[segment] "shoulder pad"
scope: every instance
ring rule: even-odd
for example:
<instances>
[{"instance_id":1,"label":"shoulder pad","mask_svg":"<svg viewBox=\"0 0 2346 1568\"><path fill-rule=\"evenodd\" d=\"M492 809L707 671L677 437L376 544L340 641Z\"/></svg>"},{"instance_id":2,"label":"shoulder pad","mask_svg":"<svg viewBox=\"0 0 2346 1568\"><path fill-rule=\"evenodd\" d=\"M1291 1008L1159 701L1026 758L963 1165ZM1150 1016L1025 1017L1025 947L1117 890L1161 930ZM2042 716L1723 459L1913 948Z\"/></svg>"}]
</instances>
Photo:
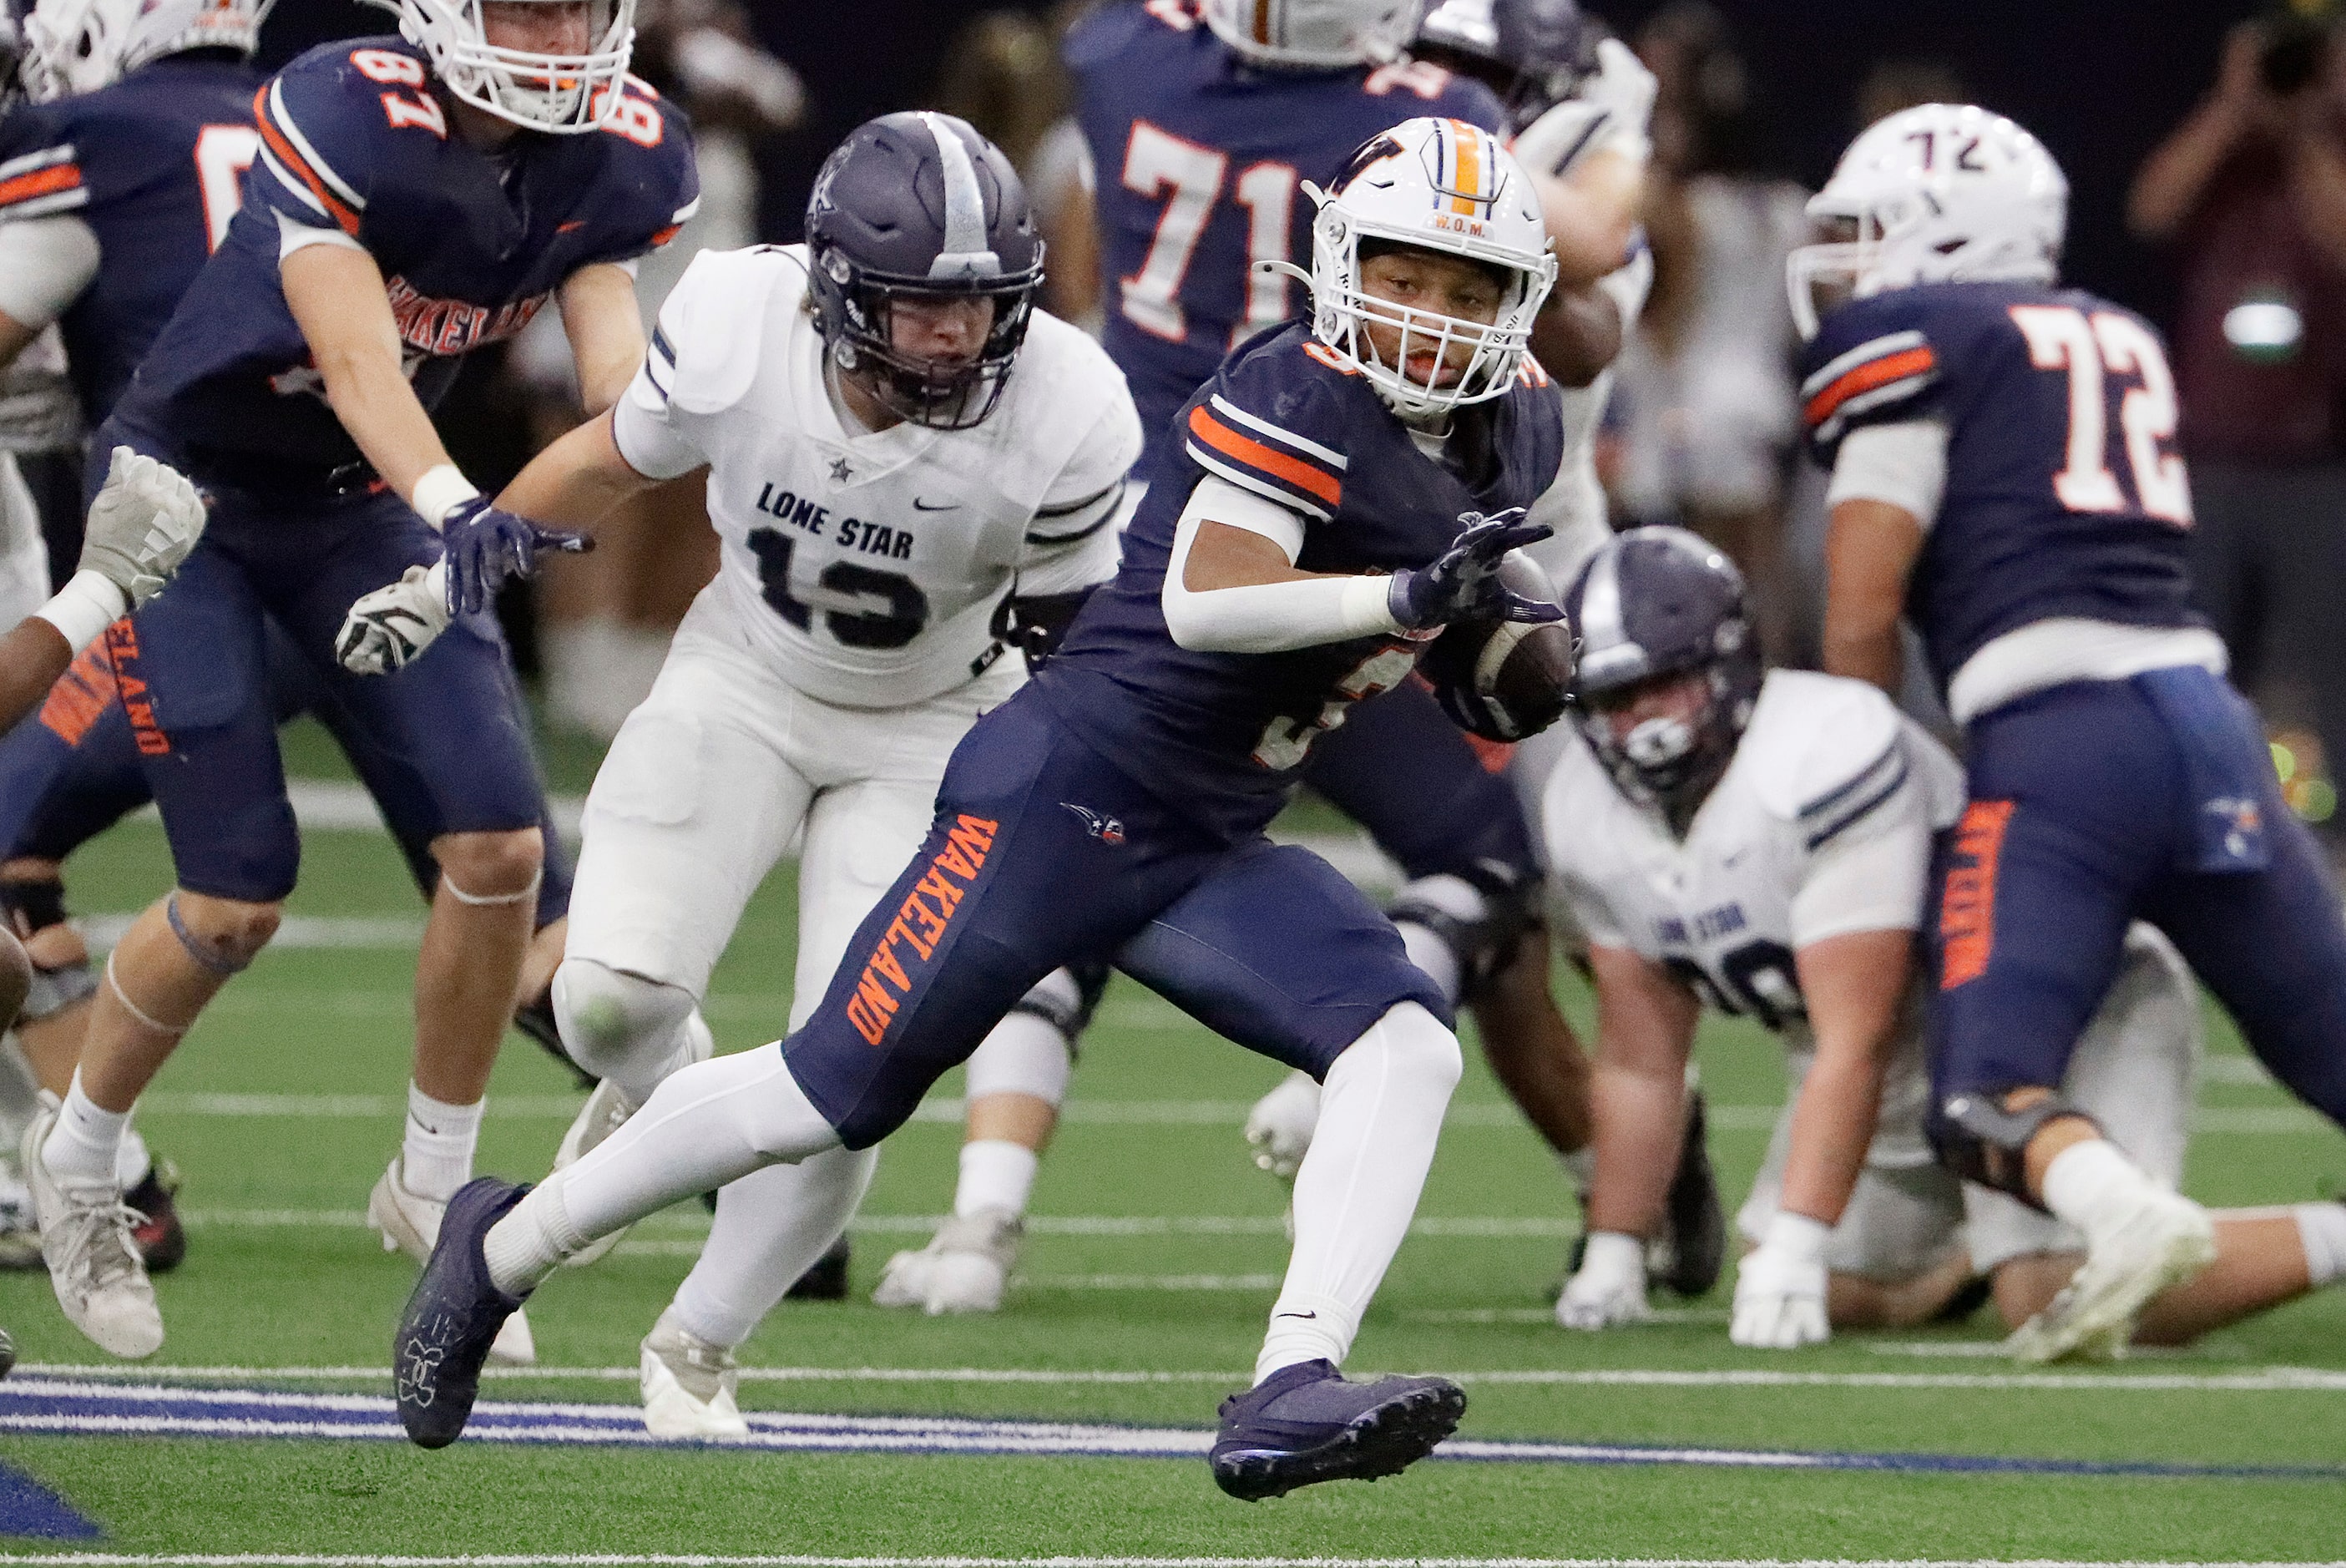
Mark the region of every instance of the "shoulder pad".
<instances>
[{"instance_id":1,"label":"shoulder pad","mask_svg":"<svg viewBox=\"0 0 2346 1568\"><path fill-rule=\"evenodd\" d=\"M51 216L87 206L89 196L71 128L56 111L63 105L23 105L0 121L0 221Z\"/></svg>"},{"instance_id":2,"label":"shoulder pad","mask_svg":"<svg viewBox=\"0 0 2346 1568\"><path fill-rule=\"evenodd\" d=\"M1361 407L1343 383L1366 382L1300 327L1290 327L1267 339L1252 339L1225 363L1182 415L1187 454L1207 471L1292 509L1324 521L1332 518L1340 504L1347 469L1350 428Z\"/></svg>"},{"instance_id":3,"label":"shoulder pad","mask_svg":"<svg viewBox=\"0 0 2346 1568\"><path fill-rule=\"evenodd\" d=\"M1749 768L1750 788L1771 817L1798 826L1808 839L1818 841L1863 814L1902 785L1909 774L1900 714L1884 693L1864 682L1809 672L1778 671L1769 674L1739 749L1738 765Z\"/></svg>"},{"instance_id":4,"label":"shoulder pad","mask_svg":"<svg viewBox=\"0 0 2346 1568\"><path fill-rule=\"evenodd\" d=\"M1072 483L1080 495L1120 482L1138 460L1143 443L1140 423L1126 379L1096 341L1073 324L1039 309L1034 314L1010 386L1018 407L996 412L1014 412L1017 425L1005 435L1019 444L1019 468L998 476L1005 494L1034 509ZM1083 468L1099 472L1076 475L1068 467L1081 457Z\"/></svg>"},{"instance_id":5,"label":"shoulder pad","mask_svg":"<svg viewBox=\"0 0 2346 1568\"><path fill-rule=\"evenodd\" d=\"M604 196L604 218L613 237L609 259L627 260L668 244L699 210L701 196L691 124L685 111L632 76L627 80L621 111L596 139L607 149L597 188Z\"/></svg>"},{"instance_id":6,"label":"shoulder pad","mask_svg":"<svg viewBox=\"0 0 2346 1568\"><path fill-rule=\"evenodd\" d=\"M1137 5L1092 7L1070 26L1062 47L1062 56L1068 68L1079 76L1110 64L1137 36L1191 30L1199 25L1187 10L1173 11L1170 17Z\"/></svg>"},{"instance_id":7,"label":"shoulder pad","mask_svg":"<svg viewBox=\"0 0 2346 1568\"><path fill-rule=\"evenodd\" d=\"M321 226L329 221L356 235L378 185L396 183L403 154L419 158L431 156L451 133L442 105L428 88L429 70L419 52L397 37L345 39L310 50L265 84L255 97L255 118L262 138L261 161L273 179L256 179L252 188L263 192L296 219Z\"/></svg>"},{"instance_id":8,"label":"shoulder pad","mask_svg":"<svg viewBox=\"0 0 2346 1568\"><path fill-rule=\"evenodd\" d=\"M688 413L706 416L731 408L749 392L759 368L774 310L794 310L806 284L801 248L760 247L738 251L704 251L695 258L664 304L654 336L653 352L666 355L676 367L673 402Z\"/></svg>"},{"instance_id":9,"label":"shoulder pad","mask_svg":"<svg viewBox=\"0 0 2346 1568\"><path fill-rule=\"evenodd\" d=\"M1930 334L1931 311L1909 290L1895 290L1847 305L1831 314L1802 355L1800 396L1804 433L1820 461L1828 466L1841 437L1860 423L1902 422L1926 412L1943 373L1940 349Z\"/></svg>"}]
</instances>

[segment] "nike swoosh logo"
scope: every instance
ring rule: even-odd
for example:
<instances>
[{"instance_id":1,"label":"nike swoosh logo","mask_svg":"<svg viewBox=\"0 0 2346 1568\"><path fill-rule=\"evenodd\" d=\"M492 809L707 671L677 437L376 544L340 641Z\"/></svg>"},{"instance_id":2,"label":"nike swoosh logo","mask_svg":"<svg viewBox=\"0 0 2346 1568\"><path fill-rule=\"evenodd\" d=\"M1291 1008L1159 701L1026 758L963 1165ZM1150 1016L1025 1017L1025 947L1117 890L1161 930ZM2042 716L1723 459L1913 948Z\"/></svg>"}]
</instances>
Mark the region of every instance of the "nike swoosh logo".
<instances>
[{"instance_id":1,"label":"nike swoosh logo","mask_svg":"<svg viewBox=\"0 0 2346 1568\"><path fill-rule=\"evenodd\" d=\"M960 509L961 504L931 504L915 496L913 504L916 510L923 512L939 512Z\"/></svg>"},{"instance_id":2,"label":"nike swoosh logo","mask_svg":"<svg viewBox=\"0 0 2346 1568\"><path fill-rule=\"evenodd\" d=\"M1302 1312L1287 1311L1275 1314L1277 1318L1292 1318L1310 1320L1316 1319L1317 1315L1316 1310Z\"/></svg>"}]
</instances>

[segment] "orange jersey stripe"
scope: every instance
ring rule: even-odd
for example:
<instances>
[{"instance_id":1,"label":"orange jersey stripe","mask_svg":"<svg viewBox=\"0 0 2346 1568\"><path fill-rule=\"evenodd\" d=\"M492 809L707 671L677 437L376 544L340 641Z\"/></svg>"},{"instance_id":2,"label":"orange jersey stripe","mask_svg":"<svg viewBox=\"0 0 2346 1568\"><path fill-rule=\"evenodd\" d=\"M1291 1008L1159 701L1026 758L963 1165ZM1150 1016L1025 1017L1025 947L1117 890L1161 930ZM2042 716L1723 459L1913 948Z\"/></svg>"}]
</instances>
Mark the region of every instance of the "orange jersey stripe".
<instances>
[{"instance_id":1,"label":"orange jersey stripe","mask_svg":"<svg viewBox=\"0 0 2346 1568\"><path fill-rule=\"evenodd\" d=\"M1192 409L1189 423L1192 433L1209 446L1229 457L1280 479L1323 501L1331 510L1341 503L1341 482L1333 475L1237 433L1213 418L1204 405Z\"/></svg>"},{"instance_id":2,"label":"orange jersey stripe","mask_svg":"<svg viewBox=\"0 0 2346 1568\"><path fill-rule=\"evenodd\" d=\"M84 181L77 164L66 163L34 171L0 183L0 208L80 187Z\"/></svg>"},{"instance_id":3,"label":"orange jersey stripe","mask_svg":"<svg viewBox=\"0 0 2346 1568\"><path fill-rule=\"evenodd\" d=\"M1803 416L1810 427L1820 425L1850 399L1888 383L1933 370L1936 361L1931 346L1925 344L1859 365L1846 372L1813 398L1804 408Z\"/></svg>"},{"instance_id":4,"label":"orange jersey stripe","mask_svg":"<svg viewBox=\"0 0 2346 1568\"><path fill-rule=\"evenodd\" d=\"M360 216L334 197L270 118L267 107L269 88L264 87L256 96L253 107L256 123L270 149L286 168L301 178L342 229L352 237L360 233Z\"/></svg>"}]
</instances>

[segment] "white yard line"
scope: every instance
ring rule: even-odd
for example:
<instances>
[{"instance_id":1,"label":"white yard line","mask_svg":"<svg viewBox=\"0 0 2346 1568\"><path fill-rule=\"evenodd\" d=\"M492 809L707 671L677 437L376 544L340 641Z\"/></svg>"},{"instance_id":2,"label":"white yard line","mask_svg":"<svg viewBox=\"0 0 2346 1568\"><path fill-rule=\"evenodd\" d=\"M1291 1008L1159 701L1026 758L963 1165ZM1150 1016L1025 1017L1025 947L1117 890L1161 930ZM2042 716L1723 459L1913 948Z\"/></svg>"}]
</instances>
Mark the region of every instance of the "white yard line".
<instances>
[{"instance_id":1,"label":"white yard line","mask_svg":"<svg viewBox=\"0 0 2346 1568\"><path fill-rule=\"evenodd\" d=\"M1433 1369L1457 1381L1489 1386L1637 1387L1780 1389L1789 1387L1998 1391L2232 1392L2346 1393L2346 1370L2277 1367L2229 1372L1991 1372L1973 1373L1790 1371L1775 1369L1504 1369L1469 1370ZM739 1371L742 1382L801 1383L1093 1386L1225 1383L1244 1378L1239 1371L1152 1369L1058 1369L1025 1368L744 1367ZM17 1369L22 1376L106 1381L300 1382L380 1381L390 1377L385 1367L140 1366L27 1363ZM496 1382L636 1382L639 1369L628 1367L489 1367L484 1376Z\"/></svg>"},{"instance_id":2,"label":"white yard line","mask_svg":"<svg viewBox=\"0 0 2346 1568\"><path fill-rule=\"evenodd\" d=\"M271 1553L136 1553L87 1552L0 1554L0 1564L22 1564L28 1568L2346 1568L2341 1563L2151 1563L2136 1560L1956 1560L1373 1557L1049 1556L1046 1557L746 1555L681 1553L393 1555Z\"/></svg>"}]
</instances>

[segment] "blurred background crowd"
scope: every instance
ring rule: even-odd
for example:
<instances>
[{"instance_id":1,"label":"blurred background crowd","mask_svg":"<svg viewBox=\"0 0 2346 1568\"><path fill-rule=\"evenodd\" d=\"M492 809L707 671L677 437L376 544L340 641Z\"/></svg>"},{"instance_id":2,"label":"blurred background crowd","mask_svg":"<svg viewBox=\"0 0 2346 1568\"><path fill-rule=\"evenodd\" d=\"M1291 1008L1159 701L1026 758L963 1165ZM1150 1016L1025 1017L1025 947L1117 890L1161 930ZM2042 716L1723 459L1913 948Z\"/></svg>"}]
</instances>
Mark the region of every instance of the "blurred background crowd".
<instances>
[{"instance_id":1,"label":"blurred background crowd","mask_svg":"<svg viewBox=\"0 0 2346 1568\"><path fill-rule=\"evenodd\" d=\"M1801 460L1783 258L1808 233L1801 206L1855 130L1913 103L1973 100L2013 116L2045 139L2073 184L2067 277L2144 311L2171 336L2197 504L2195 569L2208 609L2270 718L2294 805L2346 845L2331 773L2346 759L2346 0L2136 6L2121 21L2086 0L1597 0L1585 6L1634 45L1659 81L1647 226L1658 269L1650 304L1619 362L1601 463L1617 524L1680 522L1728 548L1752 580L1771 661L1813 664L1822 590L1822 477ZM1051 308L1094 323L1098 292L1083 160L1057 40L1086 6L1144 0L644 0L638 71L688 107L699 128L707 202L699 221L641 280L648 316L697 249L795 239L812 173L831 144L871 115L920 106L960 113L1004 148L1025 173L1051 246ZM660 494L593 556L558 564L530 596L507 596L515 645L557 724L607 738L651 682L674 623L716 562L688 482ZM485 482L508 473L576 417L559 337L482 357L443 417L460 463ZM282 0L270 27L267 64L330 36L382 30L382 16L349 0Z\"/></svg>"}]
</instances>

